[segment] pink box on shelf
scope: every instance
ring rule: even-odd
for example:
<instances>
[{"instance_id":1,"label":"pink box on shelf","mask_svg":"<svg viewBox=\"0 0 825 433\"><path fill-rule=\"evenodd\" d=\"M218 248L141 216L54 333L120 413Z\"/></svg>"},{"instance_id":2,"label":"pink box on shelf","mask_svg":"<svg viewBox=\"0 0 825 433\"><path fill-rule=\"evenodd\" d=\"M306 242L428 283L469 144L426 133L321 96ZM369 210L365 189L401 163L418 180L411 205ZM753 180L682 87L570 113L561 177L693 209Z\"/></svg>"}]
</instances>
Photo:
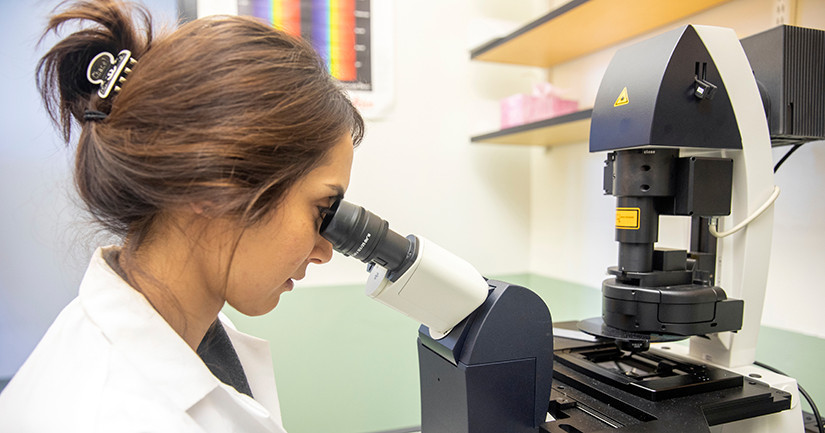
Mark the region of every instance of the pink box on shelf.
<instances>
[{"instance_id":1,"label":"pink box on shelf","mask_svg":"<svg viewBox=\"0 0 825 433\"><path fill-rule=\"evenodd\" d=\"M524 124L572 113L578 110L578 101L561 98L561 91L548 83L539 83L533 86L532 94L517 94L500 100L501 116L501 129L504 129Z\"/></svg>"},{"instance_id":2,"label":"pink box on shelf","mask_svg":"<svg viewBox=\"0 0 825 433\"><path fill-rule=\"evenodd\" d=\"M501 129L504 129L528 123L528 113L532 104L530 100L532 96L523 94L517 94L505 98L500 101L501 117Z\"/></svg>"},{"instance_id":3,"label":"pink box on shelf","mask_svg":"<svg viewBox=\"0 0 825 433\"><path fill-rule=\"evenodd\" d=\"M533 86L531 109L527 118L527 122L533 122L559 116L577 111L578 107L578 102L573 100L565 99L560 94L564 93L549 83L538 83Z\"/></svg>"},{"instance_id":4,"label":"pink box on shelf","mask_svg":"<svg viewBox=\"0 0 825 433\"><path fill-rule=\"evenodd\" d=\"M548 97L534 97L531 110L527 118L527 122L534 122L567 114L577 111L579 102L560 98L554 96Z\"/></svg>"}]
</instances>

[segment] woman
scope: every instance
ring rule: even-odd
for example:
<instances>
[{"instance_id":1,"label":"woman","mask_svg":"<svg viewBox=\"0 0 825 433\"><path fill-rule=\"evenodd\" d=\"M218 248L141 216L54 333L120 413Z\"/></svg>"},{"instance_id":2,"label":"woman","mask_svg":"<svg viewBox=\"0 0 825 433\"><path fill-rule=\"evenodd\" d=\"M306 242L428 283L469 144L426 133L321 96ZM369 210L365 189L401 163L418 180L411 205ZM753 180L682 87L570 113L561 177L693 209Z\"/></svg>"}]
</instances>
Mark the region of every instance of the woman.
<instances>
[{"instance_id":1,"label":"woman","mask_svg":"<svg viewBox=\"0 0 825 433\"><path fill-rule=\"evenodd\" d=\"M239 17L204 18L185 24L173 32L153 39L150 15L140 7L107 0L67 3L51 17L46 33L71 25L79 29L55 45L38 63L38 84L48 109L69 143L74 122L81 126L76 151L75 178L79 194L91 214L107 229L123 238L123 244L96 250L75 300L65 308L0 397L0 430L12 432L283 431L268 346L262 341L234 330L218 313L226 302L248 316L270 312L310 265L328 262L332 246L317 233L323 211L348 188L354 146L362 139L363 120L309 45L253 20Z\"/></svg>"}]
</instances>

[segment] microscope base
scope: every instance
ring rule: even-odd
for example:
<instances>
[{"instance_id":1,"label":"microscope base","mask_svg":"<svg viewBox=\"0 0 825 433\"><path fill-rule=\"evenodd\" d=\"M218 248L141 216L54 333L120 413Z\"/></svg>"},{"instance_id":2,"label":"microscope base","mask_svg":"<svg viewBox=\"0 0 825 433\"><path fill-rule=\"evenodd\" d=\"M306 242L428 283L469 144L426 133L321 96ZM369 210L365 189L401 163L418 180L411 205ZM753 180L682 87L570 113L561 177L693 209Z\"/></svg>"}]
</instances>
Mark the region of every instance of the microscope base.
<instances>
[{"instance_id":1,"label":"microscope base","mask_svg":"<svg viewBox=\"0 0 825 433\"><path fill-rule=\"evenodd\" d=\"M775 389L726 370L695 364L691 365L678 357L670 357L660 351L646 356L648 365L652 356L661 365L669 366L657 377L656 371L646 373L640 364L620 352L615 355L617 364L610 368L609 356L593 358L594 353L609 354L616 345L612 340L600 340L594 343L555 337L554 379L549 412L556 420L542 424L542 431L552 433L575 432L617 432L709 433L713 426L753 419L751 423L759 423L762 416L783 412L791 408L791 394ZM673 374L669 369L684 370L681 374ZM588 353L595 362L587 360L582 354Z\"/></svg>"}]
</instances>

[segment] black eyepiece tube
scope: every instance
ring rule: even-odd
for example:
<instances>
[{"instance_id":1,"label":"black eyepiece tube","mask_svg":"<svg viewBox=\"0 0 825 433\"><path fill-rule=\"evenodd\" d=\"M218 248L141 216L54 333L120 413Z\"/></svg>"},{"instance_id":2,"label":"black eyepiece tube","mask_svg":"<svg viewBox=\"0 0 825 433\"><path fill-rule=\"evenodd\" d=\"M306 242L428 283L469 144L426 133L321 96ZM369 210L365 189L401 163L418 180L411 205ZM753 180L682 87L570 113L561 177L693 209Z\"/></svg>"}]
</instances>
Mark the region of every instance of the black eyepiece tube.
<instances>
[{"instance_id":1,"label":"black eyepiece tube","mask_svg":"<svg viewBox=\"0 0 825 433\"><path fill-rule=\"evenodd\" d=\"M332 243L334 249L342 254L353 257L365 263L375 263L396 274L402 273L409 267L415 256L415 247L414 242L389 229L389 223L364 208L339 199L332 206L322 222L320 229L320 234Z\"/></svg>"}]
</instances>

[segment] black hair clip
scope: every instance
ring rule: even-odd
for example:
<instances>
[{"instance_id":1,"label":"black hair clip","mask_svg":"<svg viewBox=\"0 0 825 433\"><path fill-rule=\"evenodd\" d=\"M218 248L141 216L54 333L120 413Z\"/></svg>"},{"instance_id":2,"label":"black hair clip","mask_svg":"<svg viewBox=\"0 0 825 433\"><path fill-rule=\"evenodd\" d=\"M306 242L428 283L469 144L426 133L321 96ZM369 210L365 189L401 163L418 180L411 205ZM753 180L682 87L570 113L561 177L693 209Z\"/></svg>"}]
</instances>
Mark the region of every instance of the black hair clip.
<instances>
[{"instance_id":1,"label":"black hair clip","mask_svg":"<svg viewBox=\"0 0 825 433\"><path fill-rule=\"evenodd\" d=\"M97 94L102 98L107 98L112 91L119 92L121 88L120 87L126 80L125 76L131 72L130 68L136 64L137 60L131 57L131 52L128 50L123 50L118 53L117 58L108 52L102 52L93 58L87 69L87 78L93 84L99 84L100 88Z\"/></svg>"},{"instance_id":2,"label":"black hair clip","mask_svg":"<svg viewBox=\"0 0 825 433\"><path fill-rule=\"evenodd\" d=\"M84 115L84 121L94 121L96 122L105 120L108 116L107 114L99 111L93 110L85 110Z\"/></svg>"}]
</instances>

